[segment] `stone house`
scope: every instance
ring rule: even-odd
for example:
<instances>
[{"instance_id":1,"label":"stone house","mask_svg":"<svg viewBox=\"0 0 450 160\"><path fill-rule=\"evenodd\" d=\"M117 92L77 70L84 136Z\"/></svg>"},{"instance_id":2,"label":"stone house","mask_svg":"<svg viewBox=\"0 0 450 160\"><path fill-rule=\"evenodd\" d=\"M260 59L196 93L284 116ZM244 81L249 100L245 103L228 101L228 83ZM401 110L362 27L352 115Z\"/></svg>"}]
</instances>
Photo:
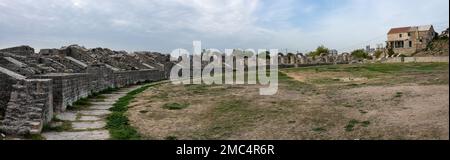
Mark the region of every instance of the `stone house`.
<instances>
[{"instance_id":1,"label":"stone house","mask_svg":"<svg viewBox=\"0 0 450 160\"><path fill-rule=\"evenodd\" d=\"M426 49L427 45L431 42L436 35L433 25L425 25L423 26L413 26L407 27L393 28L388 32L387 37L386 48L391 49L397 54L410 55L424 49Z\"/></svg>"}]
</instances>

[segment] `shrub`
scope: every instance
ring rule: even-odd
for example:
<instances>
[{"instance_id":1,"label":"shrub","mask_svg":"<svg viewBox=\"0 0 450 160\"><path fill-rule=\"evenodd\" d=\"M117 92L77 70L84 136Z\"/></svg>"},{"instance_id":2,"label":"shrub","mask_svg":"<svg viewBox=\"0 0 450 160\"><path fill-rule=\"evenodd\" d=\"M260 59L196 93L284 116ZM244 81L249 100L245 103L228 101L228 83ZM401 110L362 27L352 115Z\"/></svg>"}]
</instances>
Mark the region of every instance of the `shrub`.
<instances>
[{"instance_id":1,"label":"shrub","mask_svg":"<svg viewBox=\"0 0 450 160\"><path fill-rule=\"evenodd\" d=\"M371 59L371 57L367 54L369 53L367 53L362 49L357 49L359 50L355 50L352 52L351 53L352 56L358 58L367 59Z\"/></svg>"}]
</instances>

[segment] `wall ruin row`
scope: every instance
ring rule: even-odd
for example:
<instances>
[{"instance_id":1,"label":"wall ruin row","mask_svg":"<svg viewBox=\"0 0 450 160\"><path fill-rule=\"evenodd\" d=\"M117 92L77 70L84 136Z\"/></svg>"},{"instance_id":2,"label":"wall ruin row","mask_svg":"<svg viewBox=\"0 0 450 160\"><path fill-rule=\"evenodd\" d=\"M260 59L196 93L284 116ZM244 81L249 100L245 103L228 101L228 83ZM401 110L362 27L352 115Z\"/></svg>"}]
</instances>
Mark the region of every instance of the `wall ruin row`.
<instances>
[{"instance_id":1,"label":"wall ruin row","mask_svg":"<svg viewBox=\"0 0 450 160\"><path fill-rule=\"evenodd\" d=\"M0 133L21 135L32 134L37 134L41 132L44 125L50 122L54 115L65 111L67 107L73 105L73 103L80 99L109 88L123 87L141 82L159 81L167 78L169 66L173 65L168 56L158 53L146 52L129 54L125 52L119 52L101 48L91 49L86 49L77 45L73 45L59 49L44 49L39 53L35 53L33 48L26 46L22 46L5 49L0 50L0 85L1 89L0 94Z\"/></svg>"}]
</instances>

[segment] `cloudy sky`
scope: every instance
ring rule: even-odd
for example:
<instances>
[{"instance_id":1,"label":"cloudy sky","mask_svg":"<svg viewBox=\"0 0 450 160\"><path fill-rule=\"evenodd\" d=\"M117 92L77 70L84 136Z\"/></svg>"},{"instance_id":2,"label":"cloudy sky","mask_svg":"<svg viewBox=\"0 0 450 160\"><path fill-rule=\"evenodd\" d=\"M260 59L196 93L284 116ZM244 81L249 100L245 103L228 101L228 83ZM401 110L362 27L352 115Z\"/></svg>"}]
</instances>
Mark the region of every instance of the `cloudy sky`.
<instances>
[{"instance_id":1,"label":"cloudy sky","mask_svg":"<svg viewBox=\"0 0 450 160\"><path fill-rule=\"evenodd\" d=\"M25 44L37 48L58 48L65 45L78 44L88 47L106 47L118 50L137 51L143 50L169 52L177 48L192 49L192 40L201 40L204 48L214 48L221 49L230 48L279 49L305 52L313 49L320 45L324 45L330 48L337 49L341 52L363 47L368 44L374 45L385 41L387 31L392 27L428 24L433 24L438 32L448 27L449 21L449 0L443 0L267 0L114 0L0 0L0 48Z\"/></svg>"}]
</instances>

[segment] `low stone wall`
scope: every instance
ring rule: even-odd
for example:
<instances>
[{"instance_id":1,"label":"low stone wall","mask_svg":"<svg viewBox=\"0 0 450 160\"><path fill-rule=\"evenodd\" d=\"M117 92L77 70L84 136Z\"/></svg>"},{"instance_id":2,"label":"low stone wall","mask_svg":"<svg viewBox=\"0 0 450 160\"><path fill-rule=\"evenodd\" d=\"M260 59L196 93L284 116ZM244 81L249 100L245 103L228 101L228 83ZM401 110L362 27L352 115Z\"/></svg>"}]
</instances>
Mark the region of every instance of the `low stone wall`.
<instances>
[{"instance_id":1,"label":"low stone wall","mask_svg":"<svg viewBox=\"0 0 450 160\"><path fill-rule=\"evenodd\" d=\"M20 135L33 134L37 134L41 132L44 125L50 122L53 116L53 105L52 84L52 80L48 79L25 79L21 80L18 80L17 83L12 86L12 90L10 98L5 112L5 116L1 123L0 127L0 131L7 134L16 134Z\"/></svg>"},{"instance_id":2,"label":"low stone wall","mask_svg":"<svg viewBox=\"0 0 450 160\"><path fill-rule=\"evenodd\" d=\"M42 75L37 75L32 78L48 79L52 79L53 85L53 93L54 97L53 102L54 110L59 113L65 111L67 107L73 105L73 103L77 101L82 98L86 97L93 93L96 93L109 88L123 87L131 84L135 84L139 82L152 81L157 81L162 80L164 76L164 72L156 70L147 70L125 71L113 72L106 68L100 67L95 67L90 69L90 73L53 73Z\"/></svg>"},{"instance_id":3,"label":"low stone wall","mask_svg":"<svg viewBox=\"0 0 450 160\"><path fill-rule=\"evenodd\" d=\"M416 58L415 62L449 62L449 58L448 56L446 57L414 57Z\"/></svg>"},{"instance_id":4,"label":"low stone wall","mask_svg":"<svg viewBox=\"0 0 450 160\"><path fill-rule=\"evenodd\" d=\"M406 63L423 62L449 62L449 57L447 56L443 56L445 57L394 57L386 59L383 63Z\"/></svg>"},{"instance_id":5,"label":"low stone wall","mask_svg":"<svg viewBox=\"0 0 450 160\"><path fill-rule=\"evenodd\" d=\"M124 71L114 72L114 78L115 76L114 82L114 86L117 87L121 87L126 86L131 84L135 84L139 82L152 81L159 81L165 78L165 73L164 71L154 70L137 70L135 71Z\"/></svg>"},{"instance_id":6,"label":"low stone wall","mask_svg":"<svg viewBox=\"0 0 450 160\"><path fill-rule=\"evenodd\" d=\"M53 96L54 94L53 102L54 110L59 113L65 111L68 105L70 106L79 99L87 97L91 92L90 85L91 87L90 81L89 83L90 78L90 74L78 73L52 73L48 74L35 76L35 78L46 79L52 79L53 85Z\"/></svg>"},{"instance_id":7,"label":"low stone wall","mask_svg":"<svg viewBox=\"0 0 450 160\"><path fill-rule=\"evenodd\" d=\"M108 88L114 88L114 79L115 79L114 75L114 71L106 66L107 65L103 65L97 64L99 65L92 65L87 67L87 72L90 76L89 75L90 92L94 93L99 92Z\"/></svg>"}]
</instances>

